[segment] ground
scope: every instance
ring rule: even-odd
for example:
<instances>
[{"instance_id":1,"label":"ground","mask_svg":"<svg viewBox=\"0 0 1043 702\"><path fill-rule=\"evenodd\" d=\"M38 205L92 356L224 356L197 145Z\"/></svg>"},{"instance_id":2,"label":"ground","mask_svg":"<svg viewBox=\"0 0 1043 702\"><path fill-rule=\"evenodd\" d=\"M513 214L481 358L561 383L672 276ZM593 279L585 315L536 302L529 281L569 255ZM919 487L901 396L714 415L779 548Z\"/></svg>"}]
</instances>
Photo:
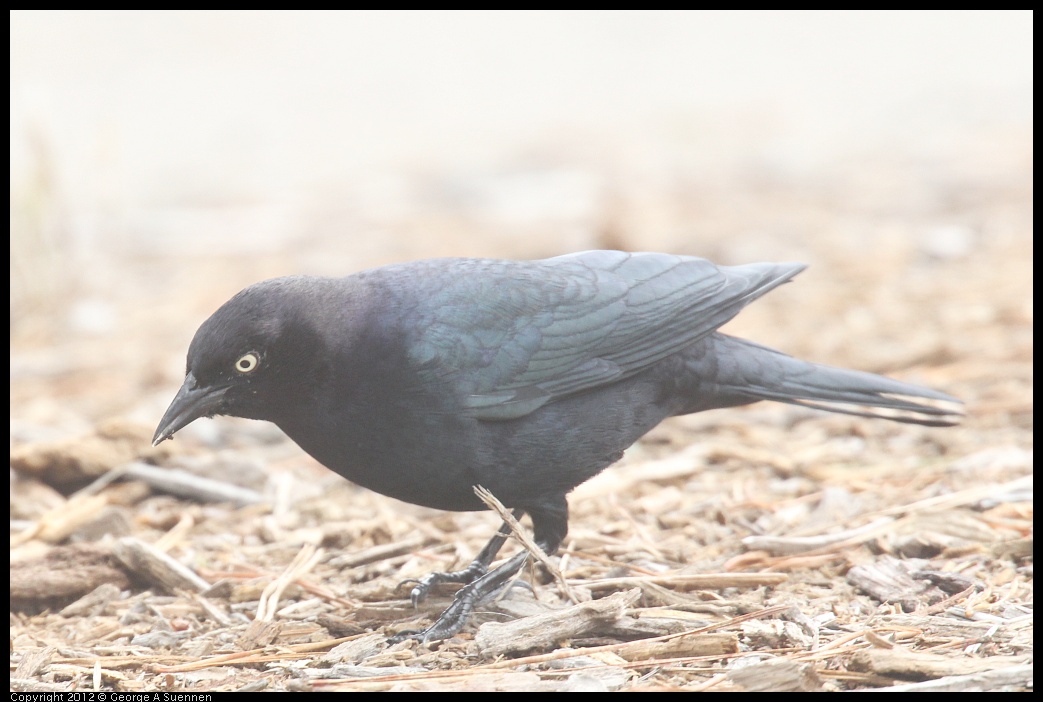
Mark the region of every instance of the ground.
<instances>
[{"instance_id":1,"label":"ground","mask_svg":"<svg viewBox=\"0 0 1043 702\"><path fill-rule=\"evenodd\" d=\"M587 182L549 159L519 174L451 183L420 172L405 179L396 208L378 212L327 201L282 225L283 238L220 237L221 209L271 219L257 203L214 206L175 239L126 227L78 246L44 182L33 207L16 201L13 212L26 220L12 244L11 487L11 665L13 690L201 691L258 689L459 690L868 689L915 682L927 689L1029 689L1032 677L1032 167L1027 134L985 130L943 153L883 153L807 174L779 173L758 163L717 176L661 171ZM542 256L599 247L695 254L726 264L798 259L811 265L796 281L757 301L727 331L818 362L872 371L944 390L966 402L967 421L955 428L926 428L767 404L668 420L633 447L621 462L571 494L570 535L553 563L566 583L537 568L448 642L387 645L388 634L423 625L451 600L449 586L414 611L403 580L466 565L499 524L493 513L441 513L403 504L353 486L316 464L268 424L223 418L201 421L154 450L150 435L179 384L188 342L199 322L240 287L263 277L290 272L334 273L429 255ZM569 197L583 197L524 216L534 191Z\"/></svg>"}]
</instances>

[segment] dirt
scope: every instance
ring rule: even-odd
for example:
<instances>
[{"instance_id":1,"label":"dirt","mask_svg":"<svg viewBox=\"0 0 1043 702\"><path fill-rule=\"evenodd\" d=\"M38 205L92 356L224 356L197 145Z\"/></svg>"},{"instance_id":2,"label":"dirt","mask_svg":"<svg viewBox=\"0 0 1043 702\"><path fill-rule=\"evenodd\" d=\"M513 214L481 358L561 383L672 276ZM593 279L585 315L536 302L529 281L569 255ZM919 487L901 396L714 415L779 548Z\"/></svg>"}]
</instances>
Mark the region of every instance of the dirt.
<instances>
[{"instance_id":1,"label":"dirt","mask_svg":"<svg viewBox=\"0 0 1043 702\"><path fill-rule=\"evenodd\" d=\"M410 176L419 200L381 217L327 202L291 217L276 245L252 246L249 236L197 248L188 231L182 244L104 230L89 250L65 251L62 227L12 245L22 256L13 277L11 408L11 658L13 690L210 691L246 689L459 690L869 689L956 676L963 689L1031 689L1033 500L1032 165L1025 135L998 131L931 157L898 152L834 165L809 177L750 167L719 179L681 173L643 184L618 177L587 213L502 220L484 218L431 173ZM187 344L199 322L240 287L263 277L291 272L346 273L380 263L436 255L544 256L596 246L695 254L726 264L763 260L802 260L812 265L797 280L749 307L727 330L811 360L881 373L942 389L966 402L967 420L956 428L925 428L766 404L669 420L644 438L619 463L571 494L570 534L555 561L570 589L534 568L497 603L485 606L462 632L444 643L387 645L388 634L424 625L451 601L448 587L414 610L404 580L465 566L498 526L492 513L441 513L403 504L352 486L315 463L268 424L223 418L199 422L159 449L150 448L151 432L179 384ZM95 483L137 461L236 486L246 495L239 503L199 501L137 479ZM165 581L115 557L121 546L147 544L189 572L186 580ZM540 616L548 621L523 648L497 648L485 638L502 626ZM614 614L583 615L566 607L633 592ZM649 649L656 635L681 644Z\"/></svg>"}]
</instances>

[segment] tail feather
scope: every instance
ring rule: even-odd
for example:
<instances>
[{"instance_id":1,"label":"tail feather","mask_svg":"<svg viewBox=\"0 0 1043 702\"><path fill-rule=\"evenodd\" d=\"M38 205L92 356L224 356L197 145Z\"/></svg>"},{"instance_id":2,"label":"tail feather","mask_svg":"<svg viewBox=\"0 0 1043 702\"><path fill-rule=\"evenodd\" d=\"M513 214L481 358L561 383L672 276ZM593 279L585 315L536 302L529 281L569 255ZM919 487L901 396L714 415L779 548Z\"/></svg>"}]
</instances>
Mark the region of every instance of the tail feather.
<instances>
[{"instance_id":1,"label":"tail feather","mask_svg":"<svg viewBox=\"0 0 1043 702\"><path fill-rule=\"evenodd\" d=\"M869 373L814 364L796 359L773 349L740 339L717 335L738 347L728 348L729 368L736 378L719 378L728 389L762 400L770 400L838 413L931 426L954 426L964 418L963 402L942 392Z\"/></svg>"}]
</instances>

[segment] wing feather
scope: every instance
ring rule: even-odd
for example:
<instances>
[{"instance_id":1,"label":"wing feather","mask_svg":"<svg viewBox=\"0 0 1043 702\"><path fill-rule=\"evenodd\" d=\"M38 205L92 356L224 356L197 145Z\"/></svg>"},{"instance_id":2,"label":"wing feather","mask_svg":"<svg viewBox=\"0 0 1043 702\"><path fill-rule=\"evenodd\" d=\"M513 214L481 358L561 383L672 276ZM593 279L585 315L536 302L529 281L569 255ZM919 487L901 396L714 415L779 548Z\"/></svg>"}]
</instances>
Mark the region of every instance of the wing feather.
<instances>
[{"instance_id":1,"label":"wing feather","mask_svg":"<svg viewBox=\"0 0 1043 702\"><path fill-rule=\"evenodd\" d=\"M539 261L521 262L470 259L455 261L450 274L428 271L433 283L425 298L416 302L419 319L413 351L414 359L425 372L450 375L461 392L465 410L479 419L500 420L518 418L557 398L594 388L635 374L715 331L754 299L792 278L804 268L802 264L753 264L724 268L700 258L659 254L631 254L614 251L592 251Z\"/></svg>"}]
</instances>

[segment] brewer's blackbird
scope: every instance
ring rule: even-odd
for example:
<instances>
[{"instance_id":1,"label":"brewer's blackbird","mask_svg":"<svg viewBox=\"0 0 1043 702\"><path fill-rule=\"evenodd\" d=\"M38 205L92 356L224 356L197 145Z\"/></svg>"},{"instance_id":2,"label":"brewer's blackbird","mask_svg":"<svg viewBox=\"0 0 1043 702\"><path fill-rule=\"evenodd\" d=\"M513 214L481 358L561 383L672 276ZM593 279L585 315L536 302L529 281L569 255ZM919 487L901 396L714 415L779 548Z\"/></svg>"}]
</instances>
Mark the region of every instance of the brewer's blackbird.
<instances>
[{"instance_id":1,"label":"brewer's blackbird","mask_svg":"<svg viewBox=\"0 0 1043 702\"><path fill-rule=\"evenodd\" d=\"M624 450L667 417L769 400L858 415L935 426L955 425L963 414L959 401L949 395L875 375L808 363L763 346L716 332L747 304L797 275L805 266L791 262L720 266L698 257L595 250L543 260L436 259L387 266L340 278L293 276L260 282L238 293L202 324L188 348L186 380L156 428L155 445L201 416L228 415L271 421L320 463L359 485L407 502L445 510L484 510L473 488L482 484L518 515L529 514L537 544L552 554L567 534L567 493L621 458ZM425 576L410 593L415 604L438 582L466 582L450 606L427 630L404 634L428 642L457 633L477 603L500 590L525 563L524 550L491 571L489 567L508 534L505 524L467 569Z\"/></svg>"}]
</instances>

